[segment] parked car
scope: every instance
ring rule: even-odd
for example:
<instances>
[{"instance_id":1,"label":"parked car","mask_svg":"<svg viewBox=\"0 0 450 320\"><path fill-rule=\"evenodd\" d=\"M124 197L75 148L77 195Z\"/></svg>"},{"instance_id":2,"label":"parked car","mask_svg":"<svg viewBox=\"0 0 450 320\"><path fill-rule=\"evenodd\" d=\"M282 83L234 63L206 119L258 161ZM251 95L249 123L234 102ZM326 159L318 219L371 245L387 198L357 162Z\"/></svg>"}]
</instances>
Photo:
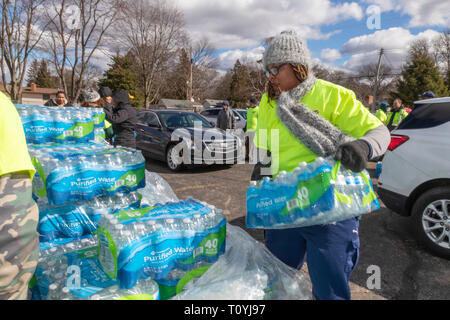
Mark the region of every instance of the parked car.
<instances>
[{"instance_id":1,"label":"parked car","mask_svg":"<svg viewBox=\"0 0 450 320\"><path fill-rule=\"evenodd\" d=\"M391 143L383 160L378 185L378 193L381 199L388 208L401 215L411 217L418 240L428 247L431 251L440 256L450 259L450 101L450 97L416 101L414 107L410 115L401 122L397 129L391 132Z\"/></svg>"},{"instance_id":2,"label":"parked car","mask_svg":"<svg viewBox=\"0 0 450 320\"><path fill-rule=\"evenodd\" d=\"M237 136L229 134L218 128L216 128L202 116L193 112L170 110L162 110L150 111L138 112L138 122L136 128L136 141L137 149L141 150L145 156L166 162L169 168L174 171L179 171L187 165L210 164L216 163L223 164L233 164L238 162L238 153L241 149L241 141ZM201 128L196 128L195 122L201 123Z\"/></svg>"},{"instance_id":3,"label":"parked car","mask_svg":"<svg viewBox=\"0 0 450 320\"><path fill-rule=\"evenodd\" d=\"M211 107L203 110L199 112L199 113L216 126L217 126L217 118L219 113L222 108L223 107ZM243 117L237 110L232 108L232 110L235 116L236 122L236 129L243 129L243 131L246 127L246 118Z\"/></svg>"},{"instance_id":4,"label":"parked car","mask_svg":"<svg viewBox=\"0 0 450 320\"><path fill-rule=\"evenodd\" d=\"M234 109L246 120L247 120L247 109Z\"/></svg>"}]
</instances>

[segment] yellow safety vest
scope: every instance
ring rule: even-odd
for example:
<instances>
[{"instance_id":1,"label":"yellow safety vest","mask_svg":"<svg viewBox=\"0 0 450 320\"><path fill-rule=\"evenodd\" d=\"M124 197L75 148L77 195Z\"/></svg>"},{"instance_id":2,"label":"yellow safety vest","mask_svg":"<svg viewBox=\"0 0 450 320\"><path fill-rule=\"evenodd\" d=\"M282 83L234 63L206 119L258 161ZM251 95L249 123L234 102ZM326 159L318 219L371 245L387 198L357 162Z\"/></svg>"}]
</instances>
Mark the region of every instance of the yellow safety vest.
<instances>
[{"instance_id":1,"label":"yellow safety vest","mask_svg":"<svg viewBox=\"0 0 450 320\"><path fill-rule=\"evenodd\" d=\"M379 109L379 111L378 109L375 115L378 119L384 123L385 123L386 119L387 119L387 115L386 114L383 110Z\"/></svg>"},{"instance_id":2,"label":"yellow safety vest","mask_svg":"<svg viewBox=\"0 0 450 320\"><path fill-rule=\"evenodd\" d=\"M407 111L402 108L399 112L396 112L393 120L392 123L393 126L398 126L409 114ZM394 113L394 111L389 111L391 112L388 112L385 122L386 125L388 125Z\"/></svg>"},{"instance_id":3,"label":"yellow safety vest","mask_svg":"<svg viewBox=\"0 0 450 320\"><path fill-rule=\"evenodd\" d=\"M357 138L363 137L369 131L382 125L382 122L378 119L365 108L361 102L357 100L353 91L323 80L317 79L314 86L300 101L313 111L317 113L348 135ZM312 162L318 156L311 151L291 133L278 117L276 111L276 101L269 99L267 93L263 95L260 103L257 127L254 142L257 147L271 151L272 163L272 175L275 176L281 171L291 172L298 166L300 162ZM278 139L278 151L276 144L271 138ZM278 138L276 135L278 129ZM266 132L266 138L263 137Z\"/></svg>"},{"instance_id":4,"label":"yellow safety vest","mask_svg":"<svg viewBox=\"0 0 450 320\"><path fill-rule=\"evenodd\" d=\"M28 171L30 175L30 179L34 177L35 169L31 161L26 142L23 126L19 115L15 107L9 98L0 91L0 176L10 173L22 171Z\"/></svg>"},{"instance_id":5,"label":"yellow safety vest","mask_svg":"<svg viewBox=\"0 0 450 320\"><path fill-rule=\"evenodd\" d=\"M247 131L255 131L257 126L258 115L259 111L259 106L252 108L248 108L247 113L247 128L246 126Z\"/></svg>"}]
</instances>

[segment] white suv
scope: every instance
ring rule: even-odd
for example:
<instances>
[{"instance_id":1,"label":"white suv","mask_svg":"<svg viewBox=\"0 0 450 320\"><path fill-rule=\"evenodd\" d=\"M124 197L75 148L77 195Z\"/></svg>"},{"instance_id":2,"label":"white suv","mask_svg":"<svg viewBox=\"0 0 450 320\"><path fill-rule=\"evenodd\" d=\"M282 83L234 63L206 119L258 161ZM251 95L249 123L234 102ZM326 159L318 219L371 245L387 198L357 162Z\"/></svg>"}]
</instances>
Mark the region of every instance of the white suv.
<instances>
[{"instance_id":1,"label":"white suv","mask_svg":"<svg viewBox=\"0 0 450 320\"><path fill-rule=\"evenodd\" d=\"M391 134L391 144L383 159L381 173L378 182L378 193L381 199L388 208L397 213L404 216L411 216L418 239L437 255L450 259L450 97L416 101L412 112Z\"/></svg>"}]
</instances>

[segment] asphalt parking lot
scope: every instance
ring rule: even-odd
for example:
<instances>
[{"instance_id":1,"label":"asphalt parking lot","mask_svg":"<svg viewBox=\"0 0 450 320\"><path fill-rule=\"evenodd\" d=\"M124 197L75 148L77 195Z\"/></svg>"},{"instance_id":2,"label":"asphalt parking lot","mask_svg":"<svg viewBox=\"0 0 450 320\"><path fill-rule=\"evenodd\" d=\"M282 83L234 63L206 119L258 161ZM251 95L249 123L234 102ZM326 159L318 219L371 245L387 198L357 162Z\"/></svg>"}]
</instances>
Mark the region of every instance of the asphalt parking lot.
<instances>
[{"instance_id":1,"label":"asphalt parking lot","mask_svg":"<svg viewBox=\"0 0 450 320\"><path fill-rule=\"evenodd\" d=\"M359 262L351 277L352 298L358 300L450 300L450 261L431 254L414 239L409 219L398 215L386 208L381 204L382 208L375 212L364 216L360 223L359 230L361 245ZM248 187L253 166L249 164L239 164L231 166L221 165L215 165L203 167L196 167L177 173L173 173L166 167L165 163L153 160L147 160L147 169L157 173L168 182L179 199L185 199L189 196L204 201L224 210L228 222L241 227L257 240L263 241L264 235L262 230L249 229L245 228L246 192ZM373 280L374 270L378 270L380 274L379 288ZM375 163L369 163L369 171L373 177ZM376 189L377 179L371 179Z\"/></svg>"}]
</instances>

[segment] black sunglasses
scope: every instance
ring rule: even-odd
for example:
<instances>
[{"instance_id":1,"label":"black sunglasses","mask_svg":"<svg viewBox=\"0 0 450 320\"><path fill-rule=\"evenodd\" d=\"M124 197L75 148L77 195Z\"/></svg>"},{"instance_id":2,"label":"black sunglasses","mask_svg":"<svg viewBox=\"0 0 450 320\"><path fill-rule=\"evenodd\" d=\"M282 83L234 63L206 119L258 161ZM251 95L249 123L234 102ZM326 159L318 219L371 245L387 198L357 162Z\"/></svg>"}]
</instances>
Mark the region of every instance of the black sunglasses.
<instances>
[{"instance_id":1,"label":"black sunglasses","mask_svg":"<svg viewBox=\"0 0 450 320\"><path fill-rule=\"evenodd\" d=\"M279 65L278 65L264 71L267 78L271 77L269 76L271 75L276 76L281 68L285 65L290 63L284 63Z\"/></svg>"}]
</instances>

